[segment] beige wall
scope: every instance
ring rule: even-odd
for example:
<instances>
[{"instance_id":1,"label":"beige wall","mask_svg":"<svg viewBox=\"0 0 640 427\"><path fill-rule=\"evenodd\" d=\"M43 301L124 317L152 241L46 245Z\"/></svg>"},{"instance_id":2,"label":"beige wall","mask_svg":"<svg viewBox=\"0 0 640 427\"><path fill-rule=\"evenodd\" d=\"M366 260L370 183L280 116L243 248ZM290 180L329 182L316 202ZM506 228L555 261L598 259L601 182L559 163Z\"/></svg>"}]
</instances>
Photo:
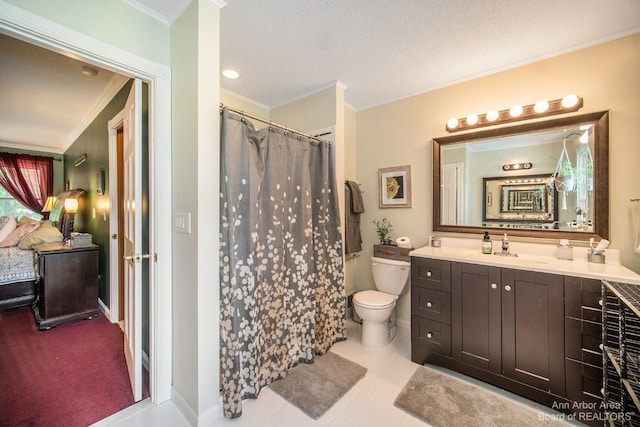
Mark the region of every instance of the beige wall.
<instances>
[{"instance_id":1,"label":"beige wall","mask_svg":"<svg viewBox=\"0 0 640 427\"><path fill-rule=\"evenodd\" d=\"M220 9L208 0L196 0L171 27L172 78L173 212L191 213L191 234L173 232L173 398L181 402L180 407L190 421L212 420L218 416L219 342L219 281L218 268L219 237L217 214L219 206L219 120L211 120L219 115L219 31Z\"/></svg>"},{"instance_id":2,"label":"beige wall","mask_svg":"<svg viewBox=\"0 0 640 427\"><path fill-rule=\"evenodd\" d=\"M375 218L388 216L395 224L392 236L408 235L416 248L426 244L428 235L432 233L432 138L445 136L445 123L451 117L463 117L470 113L506 108L515 103L529 104L541 99L557 99L569 93L576 93L584 98L584 106L579 113L611 110L610 149L610 246L621 251L622 264L640 274L640 257L632 251L631 198L640 197L640 169L637 165L640 153L636 127L640 117L638 106L640 102L640 33L631 36L412 97L366 110L357 113L357 174L365 190L365 211L362 229L367 255L371 254L372 246L376 241L375 229L366 226ZM413 205L411 209L379 209L377 199L377 168L406 164L412 165ZM368 265L360 262L357 273L359 289L374 288ZM404 295L399 302L398 319L410 321L409 295Z\"/></svg>"}]
</instances>

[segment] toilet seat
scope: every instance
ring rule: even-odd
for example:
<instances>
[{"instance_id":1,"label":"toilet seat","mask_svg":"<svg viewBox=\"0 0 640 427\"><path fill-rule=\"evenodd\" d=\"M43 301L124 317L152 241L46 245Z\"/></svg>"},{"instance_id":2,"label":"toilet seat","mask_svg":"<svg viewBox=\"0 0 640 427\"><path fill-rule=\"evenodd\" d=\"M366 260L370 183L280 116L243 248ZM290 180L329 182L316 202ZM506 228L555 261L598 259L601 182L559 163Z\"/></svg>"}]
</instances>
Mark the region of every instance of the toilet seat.
<instances>
[{"instance_id":1,"label":"toilet seat","mask_svg":"<svg viewBox=\"0 0 640 427\"><path fill-rule=\"evenodd\" d=\"M383 292L371 290L367 290L356 293L353 298L354 304L357 304L364 308L373 309L384 309L392 307L395 303L396 298L392 295Z\"/></svg>"}]
</instances>

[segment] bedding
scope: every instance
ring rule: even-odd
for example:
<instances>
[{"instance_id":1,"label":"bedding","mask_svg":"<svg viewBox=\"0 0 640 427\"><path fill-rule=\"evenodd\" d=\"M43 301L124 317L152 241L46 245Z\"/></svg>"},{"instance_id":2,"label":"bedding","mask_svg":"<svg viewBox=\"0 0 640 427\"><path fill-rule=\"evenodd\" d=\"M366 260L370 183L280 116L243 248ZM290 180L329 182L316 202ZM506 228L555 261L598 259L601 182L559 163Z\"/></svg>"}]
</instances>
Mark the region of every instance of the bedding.
<instances>
[{"instance_id":1,"label":"bedding","mask_svg":"<svg viewBox=\"0 0 640 427\"><path fill-rule=\"evenodd\" d=\"M35 253L31 250L23 250L16 247L0 248L0 286L11 283L27 281L34 281L37 277L37 272L35 264Z\"/></svg>"},{"instance_id":2,"label":"bedding","mask_svg":"<svg viewBox=\"0 0 640 427\"><path fill-rule=\"evenodd\" d=\"M39 248L43 245L59 244L72 228L74 215L65 211L63 202L68 198L80 199L85 193L83 189L65 191L59 195L50 214L50 221L38 221L25 216L18 220L12 215L0 217L0 272L0 311L12 309L31 305L36 297L36 281L38 277L34 248Z\"/></svg>"}]
</instances>

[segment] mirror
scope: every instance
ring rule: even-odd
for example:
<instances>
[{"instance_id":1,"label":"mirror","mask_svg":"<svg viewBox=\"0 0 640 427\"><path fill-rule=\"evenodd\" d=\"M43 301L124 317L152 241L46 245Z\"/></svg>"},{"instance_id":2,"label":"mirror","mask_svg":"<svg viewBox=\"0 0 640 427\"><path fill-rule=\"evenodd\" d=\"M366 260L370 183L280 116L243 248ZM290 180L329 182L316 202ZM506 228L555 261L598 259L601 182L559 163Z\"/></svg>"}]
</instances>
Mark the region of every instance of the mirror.
<instances>
[{"instance_id":1,"label":"mirror","mask_svg":"<svg viewBox=\"0 0 640 427\"><path fill-rule=\"evenodd\" d=\"M490 226L495 223L510 223L517 228L550 229L558 226L557 191L554 184L554 179L548 175L521 175L512 177L501 177L483 178L484 204L482 226Z\"/></svg>"},{"instance_id":2,"label":"mirror","mask_svg":"<svg viewBox=\"0 0 640 427\"><path fill-rule=\"evenodd\" d=\"M609 233L608 164L609 113L605 111L437 138L433 139L433 205L434 231L473 233L489 232L499 234L508 231L510 235L558 239L587 240L591 237L608 238Z\"/></svg>"}]
</instances>

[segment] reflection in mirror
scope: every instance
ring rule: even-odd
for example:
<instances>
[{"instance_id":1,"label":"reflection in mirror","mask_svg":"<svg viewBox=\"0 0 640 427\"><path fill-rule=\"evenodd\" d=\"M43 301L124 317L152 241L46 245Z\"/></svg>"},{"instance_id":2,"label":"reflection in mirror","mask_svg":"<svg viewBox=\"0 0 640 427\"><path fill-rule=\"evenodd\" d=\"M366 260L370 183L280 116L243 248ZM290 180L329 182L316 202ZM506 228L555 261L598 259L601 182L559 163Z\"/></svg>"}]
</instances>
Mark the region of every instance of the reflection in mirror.
<instances>
[{"instance_id":1,"label":"reflection in mirror","mask_svg":"<svg viewBox=\"0 0 640 427\"><path fill-rule=\"evenodd\" d=\"M587 240L592 237L608 238L608 112L601 112L434 139L434 173L434 194L434 230L476 233L492 229L509 230L510 234L523 236ZM505 166L528 163L526 169Z\"/></svg>"},{"instance_id":2,"label":"reflection in mirror","mask_svg":"<svg viewBox=\"0 0 640 427\"><path fill-rule=\"evenodd\" d=\"M483 211L483 226L503 227L509 224L515 228L548 229L559 228L558 211L556 202L557 196L553 178L547 175L524 175L513 177L505 176L501 177L483 178L484 199L485 203Z\"/></svg>"}]
</instances>

